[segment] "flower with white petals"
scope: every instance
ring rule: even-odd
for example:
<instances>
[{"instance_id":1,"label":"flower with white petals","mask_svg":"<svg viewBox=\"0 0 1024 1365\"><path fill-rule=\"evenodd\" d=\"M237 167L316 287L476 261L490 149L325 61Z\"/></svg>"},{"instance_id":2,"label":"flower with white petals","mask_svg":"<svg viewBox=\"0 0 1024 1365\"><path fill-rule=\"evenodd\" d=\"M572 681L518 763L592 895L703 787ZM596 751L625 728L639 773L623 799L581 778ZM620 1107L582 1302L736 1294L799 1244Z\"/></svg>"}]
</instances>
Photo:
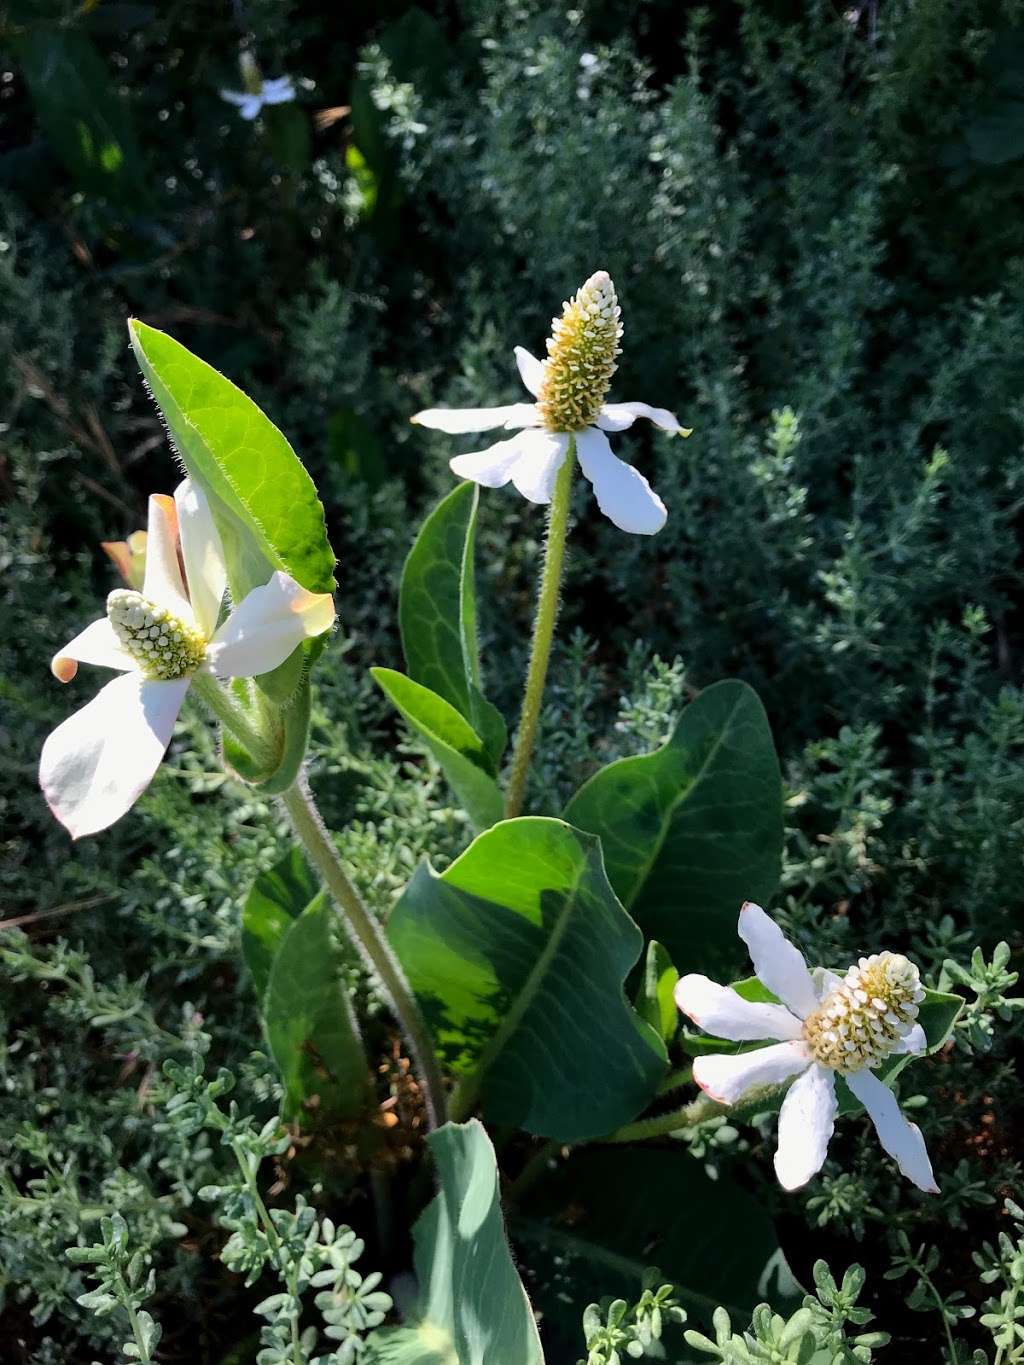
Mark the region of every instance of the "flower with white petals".
<instances>
[{"instance_id":1,"label":"flower with white petals","mask_svg":"<svg viewBox=\"0 0 1024 1365\"><path fill-rule=\"evenodd\" d=\"M91 623L52 658L51 669L60 682L69 683L82 661L122 673L47 738L41 754L40 783L52 812L75 838L100 831L124 815L147 787L163 757L186 692L199 671L225 678L257 676L279 667L304 640L328 631L336 618L331 594L311 594L286 573L276 571L266 584L249 592L218 629L217 623L226 587L226 572L219 538L204 494L186 479L171 496L150 497L145 573L141 591L117 589L109 593L106 616Z\"/></svg>"},{"instance_id":2,"label":"flower with white petals","mask_svg":"<svg viewBox=\"0 0 1024 1365\"><path fill-rule=\"evenodd\" d=\"M927 1040L916 1018L924 993L917 968L906 957L889 952L863 957L841 977L820 967L812 975L801 953L759 906L747 902L740 912L738 932L747 946L759 981L782 1003L754 1003L701 975L687 975L679 981L674 995L680 1010L709 1034L736 1042L775 1039L775 1044L737 1055L706 1055L694 1060L693 1079L715 1102L730 1105L761 1088L780 1085L795 1077L785 1096L780 1113L775 1169L782 1187L792 1191L806 1184L823 1166L837 1111L835 1077L838 1072L867 1111L881 1144L907 1178L926 1193L938 1192L922 1133L901 1112L894 1094L873 1072L888 1056L923 1052Z\"/></svg>"},{"instance_id":3,"label":"flower with white petals","mask_svg":"<svg viewBox=\"0 0 1024 1365\"><path fill-rule=\"evenodd\" d=\"M542 362L520 346L514 349L520 377L535 401L481 409L428 409L413 416L413 423L454 434L475 433L502 427L518 433L481 451L454 457L449 464L455 474L487 487L501 487L510 481L526 499L538 504L550 503L559 471L574 440L581 469L593 487L601 511L622 531L652 535L664 526L668 514L663 502L637 470L615 457L605 433L623 431L643 416L668 433L690 435L670 411L640 402L605 403L622 334L621 315L613 283L604 270L592 275L552 322L552 334L547 343L547 358Z\"/></svg>"},{"instance_id":4,"label":"flower with white petals","mask_svg":"<svg viewBox=\"0 0 1024 1365\"><path fill-rule=\"evenodd\" d=\"M254 57L247 51L243 51L239 60L245 91L220 90L221 98L239 108L240 117L248 121L254 121L265 107L295 100L295 91L292 78L286 75L269 81L263 79Z\"/></svg>"}]
</instances>

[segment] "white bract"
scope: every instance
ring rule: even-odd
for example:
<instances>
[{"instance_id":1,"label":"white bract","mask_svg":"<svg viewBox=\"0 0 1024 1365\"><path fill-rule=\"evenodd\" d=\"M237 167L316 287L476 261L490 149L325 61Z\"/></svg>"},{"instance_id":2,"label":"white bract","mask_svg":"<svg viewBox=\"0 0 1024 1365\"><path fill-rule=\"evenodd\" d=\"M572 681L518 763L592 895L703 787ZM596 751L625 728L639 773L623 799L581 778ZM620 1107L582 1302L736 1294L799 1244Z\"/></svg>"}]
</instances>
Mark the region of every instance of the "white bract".
<instances>
[{"instance_id":1,"label":"white bract","mask_svg":"<svg viewBox=\"0 0 1024 1365\"><path fill-rule=\"evenodd\" d=\"M782 1003L755 1003L696 973L681 978L674 994L680 1010L709 1034L736 1042L775 1039L775 1044L738 1055L698 1056L693 1065L694 1080L713 1100L729 1106L760 1088L780 1085L795 1077L781 1106L775 1167L780 1183L789 1191L805 1185L823 1166L837 1111L835 1077L838 1072L870 1116L881 1144L907 1178L927 1193L939 1192L920 1129L904 1117L891 1090L872 1071L893 1054L922 1052L927 1043L922 1027L915 1022L924 993L917 968L904 956L887 952L863 958L842 977L820 967L812 975L801 953L759 906L747 902L740 912L738 933L747 946L759 981Z\"/></svg>"},{"instance_id":2,"label":"white bract","mask_svg":"<svg viewBox=\"0 0 1024 1365\"><path fill-rule=\"evenodd\" d=\"M287 75L267 81L262 78L255 60L251 53L243 52L239 62L245 87L245 91L220 90L221 98L239 108L240 117L249 121L255 120L264 106L280 104L296 99L292 78Z\"/></svg>"},{"instance_id":3,"label":"white bract","mask_svg":"<svg viewBox=\"0 0 1024 1365\"><path fill-rule=\"evenodd\" d=\"M475 433L502 427L518 434L477 452L453 457L449 466L459 476L487 487L499 487L511 482L531 503L548 504L572 439L583 473L592 485L601 511L621 530L650 536L662 528L668 515L664 504L641 473L613 455L606 433L626 430L640 416L672 434L690 435L670 411L640 402L605 403L622 333L620 310L610 276L601 270L590 277L571 300L563 304L563 316L552 320L552 335L547 342L547 359L540 361L522 347L514 348L519 374L535 401L481 409L428 409L413 416L413 423L454 434Z\"/></svg>"},{"instance_id":4,"label":"white bract","mask_svg":"<svg viewBox=\"0 0 1024 1365\"><path fill-rule=\"evenodd\" d=\"M286 573L276 571L265 585L251 590L218 629L217 623L226 587L226 572L219 538L204 494L186 479L171 496L150 497L145 573L141 592L121 588L109 593L106 616L91 623L52 658L51 671L64 684L75 678L80 661L122 673L47 738L41 754L40 783L52 812L75 838L102 830L124 815L148 786L166 750L186 692L199 671L225 678L258 676L280 666L304 640L330 630L336 616L331 594L311 594Z\"/></svg>"}]
</instances>

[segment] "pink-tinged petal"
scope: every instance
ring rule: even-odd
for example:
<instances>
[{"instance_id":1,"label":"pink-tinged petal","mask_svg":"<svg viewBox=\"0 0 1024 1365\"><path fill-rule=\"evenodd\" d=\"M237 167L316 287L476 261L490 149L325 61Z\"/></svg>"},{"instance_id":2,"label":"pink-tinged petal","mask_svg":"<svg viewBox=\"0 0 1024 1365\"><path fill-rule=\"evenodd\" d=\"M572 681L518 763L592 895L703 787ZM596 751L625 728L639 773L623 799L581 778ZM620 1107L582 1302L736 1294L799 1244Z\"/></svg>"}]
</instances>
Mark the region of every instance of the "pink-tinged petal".
<instances>
[{"instance_id":1,"label":"pink-tinged petal","mask_svg":"<svg viewBox=\"0 0 1024 1365\"><path fill-rule=\"evenodd\" d=\"M564 434L536 430L521 432L519 442L520 456L510 471L511 480L519 492L532 503L543 505L550 502L558 473L564 462L568 448L569 438Z\"/></svg>"},{"instance_id":2,"label":"pink-tinged petal","mask_svg":"<svg viewBox=\"0 0 1024 1365\"><path fill-rule=\"evenodd\" d=\"M817 1008L820 1000L803 955L786 938L782 931L760 906L747 901L740 910L738 934L747 946L758 978L775 995L799 1018L804 1019Z\"/></svg>"},{"instance_id":3,"label":"pink-tinged petal","mask_svg":"<svg viewBox=\"0 0 1024 1365\"><path fill-rule=\"evenodd\" d=\"M71 640L63 649L52 657L51 670L54 676L63 683L68 683L76 676L79 662L124 671L130 670L136 667L133 659L122 647L108 619L104 617L93 622Z\"/></svg>"},{"instance_id":4,"label":"pink-tinged petal","mask_svg":"<svg viewBox=\"0 0 1024 1365\"><path fill-rule=\"evenodd\" d=\"M75 839L106 829L127 812L152 780L165 752L190 681L188 677L170 681L145 679L139 672L131 672L107 684L92 701L71 716L47 737L41 756L39 777L42 790L53 813Z\"/></svg>"},{"instance_id":5,"label":"pink-tinged petal","mask_svg":"<svg viewBox=\"0 0 1024 1365\"><path fill-rule=\"evenodd\" d=\"M207 659L220 677L252 677L271 671L283 663L304 640L325 633L333 625L336 615L332 595L308 592L286 573L276 571L266 585L249 592L216 633L208 648Z\"/></svg>"},{"instance_id":6,"label":"pink-tinged petal","mask_svg":"<svg viewBox=\"0 0 1024 1365\"><path fill-rule=\"evenodd\" d=\"M923 1137L919 1128L902 1114L895 1096L887 1086L869 1070L862 1070L846 1076L848 1087L863 1104L871 1119L883 1149L892 1157L903 1175L919 1188L928 1193L939 1193Z\"/></svg>"},{"instance_id":7,"label":"pink-tinged petal","mask_svg":"<svg viewBox=\"0 0 1024 1365\"><path fill-rule=\"evenodd\" d=\"M693 1076L696 1083L716 1102L726 1105L734 1104L747 1093L764 1087L780 1085L793 1076L805 1070L811 1063L811 1055L805 1043L793 1040L779 1043L736 1056L712 1054L696 1058L693 1065Z\"/></svg>"},{"instance_id":8,"label":"pink-tinged petal","mask_svg":"<svg viewBox=\"0 0 1024 1365\"><path fill-rule=\"evenodd\" d=\"M520 403L488 408L466 409L453 409L439 408L424 410L414 415L410 420L414 424L452 434L476 433L500 427L514 428L533 424L536 419L536 407L531 404Z\"/></svg>"},{"instance_id":9,"label":"pink-tinged petal","mask_svg":"<svg viewBox=\"0 0 1024 1365\"><path fill-rule=\"evenodd\" d=\"M593 428L588 428L576 435L576 447L583 473L592 485L600 510L621 530L634 534L652 535L661 530L667 519L667 511L664 504L641 473L615 456L604 433Z\"/></svg>"},{"instance_id":10,"label":"pink-tinged petal","mask_svg":"<svg viewBox=\"0 0 1024 1365\"><path fill-rule=\"evenodd\" d=\"M794 1083L787 1093L780 1112L778 1132L778 1145L774 1161L776 1173L781 1185L789 1191L802 1187L819 1172L826 1158L828 1145L833 1133L837 1106L833 1071L814 1063Z\"/></svg>"},{"instance_id":11,"label":"pink-tinged petal","mask_svg":"<svg viewBox=\"0 0 1024 1365\"><path fill-rule=\"evenodd\" d=\"M178 521L181 550L189 596L197 626L208 639L214 633L227 584L227 576L222 546L206 496L192 480L186 478L177 488L174 495Z\"/></svg>"},{"instance_id":12,"label":"pink-tinged petal","mask_svg":"<svg viewBox=\"0 0 1024 1365\"><path fill-rule=\"evenodd\" d=\"M538 359L525 348L517 346L515 350L515 357L519 373L524 385L535 398L540 390L544 372L543 362Z\"/></svg>"},{"instance_id":13,"label":"pink-tinged petal","mask_svg":"<svg viewBox=\"0 0 1024 1365\"><path fill-rule=\"evenodd\" d=\"M730 988L722 986L701 975L691 974L681 978L675 987L675 1000L678 1008L703 1030L713 1036L734 1041L754 1041L764 1039L795 1040L802 1035L802 1022L781 1005L747 1001Z\"/></svg>"},{"instance_id":14,"label":"pink-tinged petal","mask_svg":"<svg viewBox=\"0 0 1024 1365\"><path fill-rule=\"evenodd\" d=\"M167 610L190 627L196 623L185 589L178 557L179 533L176 503L172 497L164 495L154 495L149 498L146 565L142 596Z\"/></svg>"},{"instance_id":15,"label":"pink-tinged petal","mask_svg":"<svg viewBox=\"0 0 1024 1365\"><path fill-rule=\"evenodd\" d=\"M690 435L693 430L681 427L673 413L665 409L654 407L642 402L606 403L602 408L595 424L603 431L617 432L629 428L638 417L645 417L662 429L674 434Z\"/></svg>"},{"instance_id":16,"label":"pink-tinged petal","mask_svg":"<svg viewBox=\"0 0 1024 1365\"><path fill-rule=\"evenodd\" d=\"M891 1050L891 1055L917 1055L923 1053L927 1047L927 1039L923 1027L919 1024L915 1024L908 1032Z\"/></svg>"}]
</instances>

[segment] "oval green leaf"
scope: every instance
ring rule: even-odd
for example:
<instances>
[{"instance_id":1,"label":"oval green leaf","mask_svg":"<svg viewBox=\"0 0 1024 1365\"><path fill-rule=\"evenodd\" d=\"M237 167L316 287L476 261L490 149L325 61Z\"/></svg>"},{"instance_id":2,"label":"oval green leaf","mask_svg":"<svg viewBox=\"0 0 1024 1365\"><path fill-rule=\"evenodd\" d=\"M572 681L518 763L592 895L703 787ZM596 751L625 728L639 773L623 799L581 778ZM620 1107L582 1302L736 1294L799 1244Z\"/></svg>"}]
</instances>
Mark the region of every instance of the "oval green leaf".
<instances>
[{"instance_id":1,"label":"oval green leaf","mask_svg":"<svg viewBox=\"0 0 1024 1365\"><path fill-rule=\"evenodd\" d=\"M333 935L334 912L325 893L320 892L283 934L270 968L263 1011L267 1039L284 1087L282 1114L286 1120L309 1119L314 1108L317 1122L356 1117L366 1109L369 1093L369 1071L354 1012L340 972L340 951Z\"/></svg>"},{"instance_id":2,"label":"oval green leaf","mask_svg":"<svg viewBox=\"0 0 1024 1365\"><path fill-rule=\"evenodd\" d=\"M485 1115L494 1123L513 1125L559 1141L574 1142L604 1134L636 1117L654 1096L667 1063L662 1040L627 1003L622 984L639 956L643 939L607 883L598 840L554 819L530 817L502 822L481 836L441 875L422 864L394 909L388 935L431 1024L441 1057L449 1069L463 1078L462 1095L480 1096Z\"/></svg>"},{"instance_id":3,"label":"oval green leaf","mask_svg":"<svg viewBox=\"0 0 1024 1365\"><path fill-rule=\"evenodd\" d=\"M611 886L648 937L661 941L684 970L707 970L734 956L736 915L743 900L768 900L779 882L783 836L782 779L766 714L754 690L738 680L727 680L707 688L683 713L670 740L656 752L613 762L590 779L569 803L564 817L574 825L600 837Z\"/></svg>"},{"instance_id":4,"label":"oval green leaf","mask_svg":"<svg viewBox=\"0 0 1024 1365\"><path fill-rule=\"evenodd\" d=\"M167 424L169 435L186 469L207 494L223 541L232 595L239 602L252 588L263 585L274 570L284 570L311 592L334 592L334 556L327 538L323 509L312 481L283 434L242 390L169 336L134 318L129 324L130 340L145 378Z\"/></svg>"},{"instance_id":5,"label":"oval green leaf","mask_svg":"<svg viewBox=\"0 0 1024 1365\"><path fill-rule=\"evenodd\" d=\"M487 829L500 819L503 811L503 799L493 773L493 763L483 741L466 719L442 697L397 671L378 667L370 669L371 675L408 724L413 728L439 763L451 788L477 830Z\"/></svg>"},{"instance_id":6,"label":"oval green leaf","mask_svg":"<svg viewBox=\"0 0 1024 1365\"><path fill-rule=\"evenodd\" d=\"M508 738L502 715L483 696L481 691L476 619L474 555L479 492L475 484L462 483L442 500L425 521L405 563L400 586L399 613L403 649L409 676L450 703L482 737L493 764L497 766Z\"/></svg>"},{"instance_id":7,"label":"oval green leaf","mask_svg":"<svg viewBox=\"0 0 1024 1365\"><path fill-rule=\"evenodd\" d=\"M367 1346L370 1365L543 1365L544 1358L533 1314L511 1257L500 1205L498 1175L494 1150L482 1125L474 1119L463 1125L447 1124L428 1137L436 1168L440 1191L414 1227L415 1265L420 1288L416 1325L374 1333Z\"/></svg>"}]
</instances>

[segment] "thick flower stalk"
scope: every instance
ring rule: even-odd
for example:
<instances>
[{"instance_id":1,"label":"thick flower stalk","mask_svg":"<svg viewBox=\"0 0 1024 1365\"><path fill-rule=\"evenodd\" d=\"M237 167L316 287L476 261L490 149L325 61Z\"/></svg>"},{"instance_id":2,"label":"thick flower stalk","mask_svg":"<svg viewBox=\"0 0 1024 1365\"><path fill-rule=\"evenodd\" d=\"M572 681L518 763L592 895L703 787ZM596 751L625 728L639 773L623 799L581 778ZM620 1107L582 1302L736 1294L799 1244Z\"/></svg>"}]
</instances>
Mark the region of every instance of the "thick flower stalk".
<instances>
[{"instance_id":1,"label":"thick flower stalk","mask_svg":"<svg viewBox=\"0 0 1024 1365\"><path fill-rule=\"evenodd\" d=\"M927 1193L939 1192L920 1128L904 1117L891 1090L873 1072L891 1055L923 1052L927 1040L916 1018L924 992L917 969L906 957L889 952L863 957L841 977L821 967L811 974L801 953L760 907L747 902L739 915L739 935L748 947L758 980L782 1003L754 1003L699 974L684 976L675 988L680 1010L709 1034L736 1042L776 1039L775 1044L737 1055L698 1056L693 1065L693 1078L714 1101L729 1106L761 1089L793 1081L781 1106L775 1167L780 1183L789 1191L803 1186L822 1168L838 1108L834 1078L840 1075L868 1112L881 1144L907 1178Z\"/></svg>"},{"instance_id":2,"label":"thick flower stalk","mask_svg":"<svg viewBox=\"0 0 1024 1365\"><path fill-rule=\"evenodd\" d=\"M639 417L646 417L668 433L690 435L670 411L640 402L608 403L606 399L622 337L621 313L613 284L607 272L599 271L588 279L554 320L543 363L522 347L514 348L521 379L535 401L481 409L428 409L413 416L413 423L454 434L480 432L502 427L518 433L478 452L452 457L450 467L459 476L491 488L511 482L531 503L551 503L559 472L574 450L582 471L592 485L601 511L621 530L650 536L662 528L667 518L666 506L639 472L613 455L606 433L626 430Z\"/></svg>"},{"instance_id":3,"label":"thick flower stalk","mask_svg":"<svg viewBox=\"0 0 1024 1365\"><path fill-rule=\"evenodd\" d=\"M65 721L46 739L41 756L40 782L50 809L75 838L101 831L125 814L147 787L163 757L188 688L197 681L215 687L214 678L253 677L280 666L304 640L328 631L336 618L331 595L310 593L284 572L275 572L266 584L251 591L218 628L218 620L226 588L226 572L219 538L205 497L197 486L185 479L173 496L150 497L145 572L141 590L116 589L108 596L106 616L91 623L52 658L51 671L64 684L74 679L80 662L113 669L122 675L106 685L92 701Z\"/></svg>"}]
</instances>

